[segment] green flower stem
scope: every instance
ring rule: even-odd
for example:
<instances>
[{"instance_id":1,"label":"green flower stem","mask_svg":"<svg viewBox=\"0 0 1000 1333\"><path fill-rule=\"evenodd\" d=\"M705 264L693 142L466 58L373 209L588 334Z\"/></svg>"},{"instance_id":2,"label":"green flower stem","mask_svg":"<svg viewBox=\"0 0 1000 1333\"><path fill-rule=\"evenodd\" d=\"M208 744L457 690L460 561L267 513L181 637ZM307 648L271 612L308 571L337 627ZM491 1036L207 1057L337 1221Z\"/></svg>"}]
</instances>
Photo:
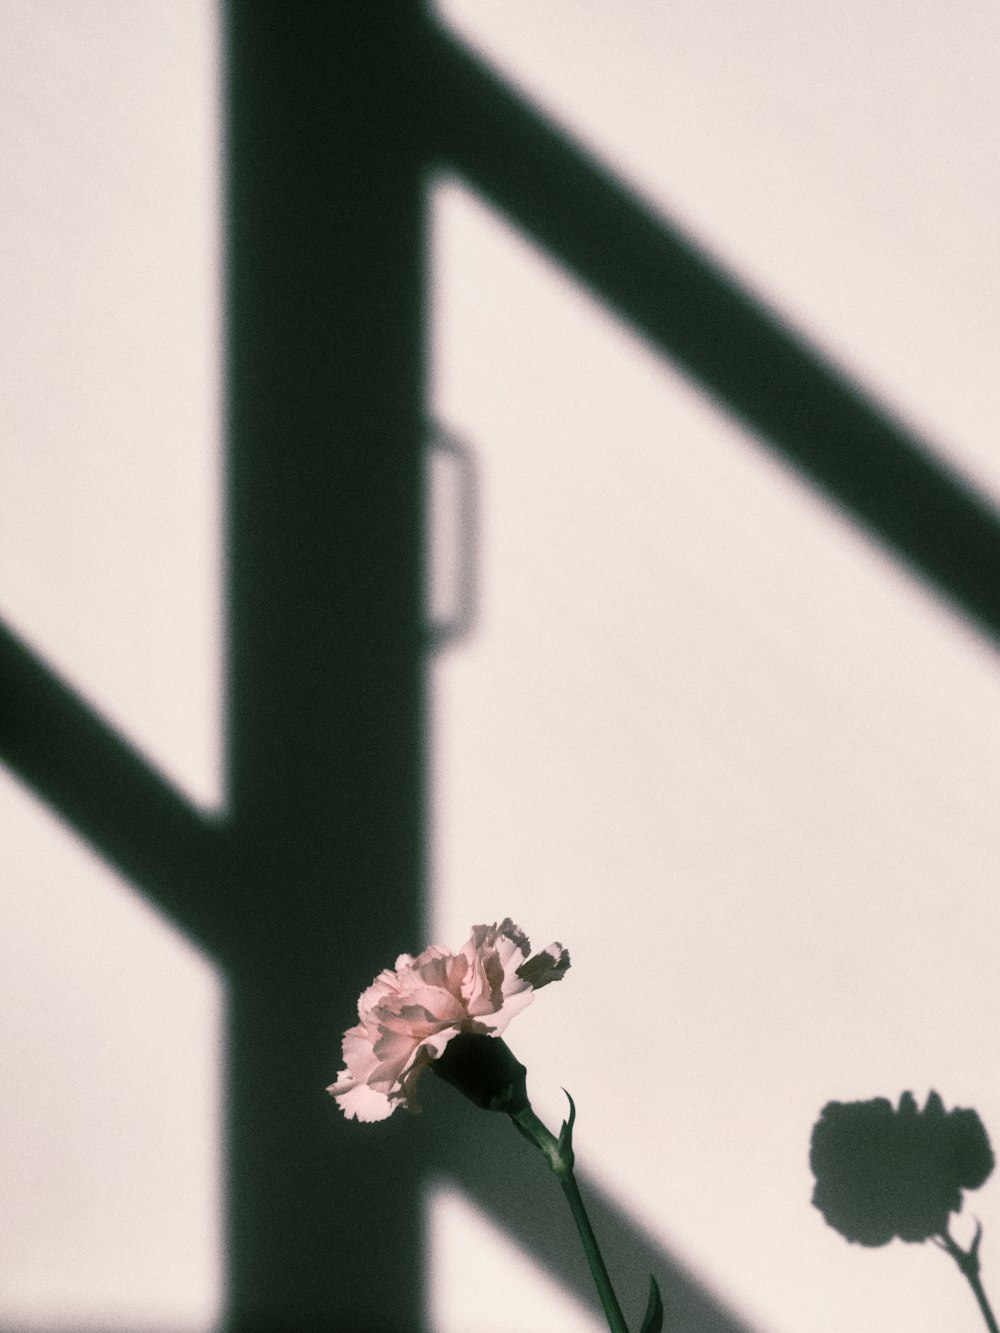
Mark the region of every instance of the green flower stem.
<instances>
[{"instance_id":1,"label":"green flower stem","mask_svg":"<svg viewBox=\"0 0 1000 1333\"><path fill-rule=\"evenodd\" d=\"M611 1333L629 1333L573 1172L572 1127L575 1111L570 1097L571 1114L558 1139L544 1125L529 1106L511 1116L517 1129L544 1154L553 1173L557 1176L572 1213Z\"/></svg>"},{"instance_id":2,"label":"green flower stem","mask_svg":"<svg viewBox=\"0 0 1000 1333\"><path fill-rule=\"evenodd\" d=\"M981 1225L977 1223L977 1231L969 1251L962 1250L946 1230L939 1239L939 1243L952 1257L968 1281L975 1296L989 1333L1000 1333L996 1318L991 1307L979 1276L980 1272L979 1249L982 1233Z\"/></svg>"},{"instance_id":3,"label":"green flower stem","mask_svg":"<svg viewBox=\"0 0 1000 1333\"><path fill-rule=\"evenodd\" d=\"M594 1279L609 1326L613 1333L629 1333L581 1196L572 1169L568 1174L560 1179L560 1183L573 1215L592 1275Z\"/></svg>"}]
</instances>

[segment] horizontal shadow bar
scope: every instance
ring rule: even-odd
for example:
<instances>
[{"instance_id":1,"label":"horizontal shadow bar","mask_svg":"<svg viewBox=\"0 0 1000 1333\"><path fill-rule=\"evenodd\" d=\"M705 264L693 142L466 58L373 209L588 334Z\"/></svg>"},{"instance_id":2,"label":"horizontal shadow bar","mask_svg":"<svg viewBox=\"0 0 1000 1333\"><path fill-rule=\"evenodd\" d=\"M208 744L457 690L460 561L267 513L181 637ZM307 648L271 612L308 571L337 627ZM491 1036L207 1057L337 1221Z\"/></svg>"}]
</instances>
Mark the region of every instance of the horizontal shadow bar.
<instances>
[{"instance_id":1,"label":"horizontal shadow bar","mask_svg":"<svg viewBox=\"0 0 1000 1333\"><path fill-rule=\"evenodd\" d=\"M438 29L427 29L424 67L431 138L439 165L456 171L502 210L660 352L681 366L714 398L994 638L1000 638L1000 519L995 511L922 442L884 412L664 218L658 216L561 131L544 120L488 70Z\"/></svg>"},{"instance_id":2,"label":"horizontal shadow bar","mask_svg":"<svg viewBox=\"0 0 1000 1333\"><path fill-rule=\"evenodd\" d=\"M602 1310L568 1208L557 1183L538 1154L516 1132L505 1116L480 1111L428 1074L419 1090L428 1123L420 1128L422 1145L430 1160L432 1178L459 1188L483 1213L570 1294L603 1320ZM665 1302L664 1328L672 1333L754 1333L752 1326L713 1297L701 1283L582 1173L577 1173L580 1186L629 1327L639 1327L648 1293L650 1274L655 1275Z\"/></svg>"},{"instance_id":3,"label":"horizontal shadow bar","mask_svg":"<svg viewBox=\"0 0 1000 1333\"><path fill-rule=\"evenodd\" d=\"M191 939L214 954L219 946L218 874L221 829L201 816L123 741L8 628L0 624L0 758L91 845L157 905Z\"/></svg>"}]
</instances>

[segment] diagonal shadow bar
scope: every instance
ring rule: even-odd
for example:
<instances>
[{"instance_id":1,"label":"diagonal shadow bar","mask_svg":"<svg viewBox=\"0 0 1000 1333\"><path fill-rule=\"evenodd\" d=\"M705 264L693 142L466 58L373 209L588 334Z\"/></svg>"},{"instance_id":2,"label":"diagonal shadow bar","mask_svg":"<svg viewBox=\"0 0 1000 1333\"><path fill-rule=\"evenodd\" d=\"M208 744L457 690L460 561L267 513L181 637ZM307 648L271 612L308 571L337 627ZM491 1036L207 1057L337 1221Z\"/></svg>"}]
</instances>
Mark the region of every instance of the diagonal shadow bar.
<instances>
[{"instance_id":1,"label":"diagonal shadow bar","mask_svg":"<svg viewBox=\"0 0 1000 1333\"><path fill-rule=\"evenodd\" d=\"M9 629L0 624L0 755L15 773L131 881L142 886L145 893L188 937L213 954L220 944L223 913L219 899L217 870L222 850L222 829L198 813L123 741Z\"/></svg>"},{"instance_id":2,"label":"diagonal shadow bar","mask_svg":"<svg viewBox=\"0 0 1000 1333\"><path fill-rule=\"evenodd\" d=\"M427 103L434 108L434 147L440 163L455 170L504 211L651 344L685 369L704 389L916 571L995 639L1000 637L1000 600L995 593L1000 567L1000 520L994 510L920 441L895 422L666 220L657 216L598 163L535 112L482 65L439 30L427 30L424 69Z\"/></svg>"}]
</instances>

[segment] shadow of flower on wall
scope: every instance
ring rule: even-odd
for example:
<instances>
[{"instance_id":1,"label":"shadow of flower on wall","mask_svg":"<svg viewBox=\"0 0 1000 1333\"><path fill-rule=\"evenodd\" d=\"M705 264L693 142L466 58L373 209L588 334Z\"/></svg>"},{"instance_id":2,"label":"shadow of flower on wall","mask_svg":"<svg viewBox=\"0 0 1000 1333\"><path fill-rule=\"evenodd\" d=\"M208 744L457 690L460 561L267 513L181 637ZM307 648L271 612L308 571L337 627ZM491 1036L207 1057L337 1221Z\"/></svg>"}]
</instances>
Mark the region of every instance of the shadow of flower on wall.
<instances>
[{"instance_id":1,"label":"shadow of flower on wall","mask_svg":"<svg viewBox=\"0 0 1000 1333\"><path fill-rule=\"evenodd\" d=\"M999 1333L979 1277L980 1225L968 1252L962 1249L949 1233L950 1214L962 1210L962 1191L981 1187L993 1171L995 1158L986 1130L976 1110L957 1108L947 1112L938 1092L931 1092L921 1111L911 1092L903 1092L896 1109L885 1097L849 1103L831 1101L824 1107L811 1135L810 1165L816 1180L812 1201L829 1225L851 1242L870 1247L882 1247L895 1238L915 1244L929 1239L950 1254L970 1283L990 1333Z\"/></svg>"}]
</instances>

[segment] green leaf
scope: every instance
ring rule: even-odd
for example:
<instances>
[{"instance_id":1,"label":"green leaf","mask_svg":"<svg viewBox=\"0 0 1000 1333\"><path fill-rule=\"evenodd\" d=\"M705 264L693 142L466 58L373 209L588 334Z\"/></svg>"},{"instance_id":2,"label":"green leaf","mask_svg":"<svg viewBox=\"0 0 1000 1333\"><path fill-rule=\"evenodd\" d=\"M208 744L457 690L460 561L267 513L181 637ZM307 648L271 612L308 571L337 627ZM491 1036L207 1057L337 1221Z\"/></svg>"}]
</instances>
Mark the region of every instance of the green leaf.
<instances>
[{"instance_id":1,"label":"green leaf","mask_svg":"<svg viewBox=\"0 0 1000 1333\"><path fill-rule=\"evenodd\" d=\"M568 1120L563 1122L558 1139L559 1150L568 1166L571 1170L574 1163L574 1156L572 1139L576 1113L575 1105L571 1096L566 1090L562 1089L569 1102L570 1111Z\"/></svg>"},{"instance_id":2,"label":"green leaf","mask_svg":"<svg viewBox=\"0 0 1000 1333\"><path fill-rule=\"evenodd\" d=\"M661 1333L663 1324L664 1310L662 1300L655 1277L651 1276L649 1295L646 1309L641 1326L640 1333Z\"/></svg>"}]
</instances>

